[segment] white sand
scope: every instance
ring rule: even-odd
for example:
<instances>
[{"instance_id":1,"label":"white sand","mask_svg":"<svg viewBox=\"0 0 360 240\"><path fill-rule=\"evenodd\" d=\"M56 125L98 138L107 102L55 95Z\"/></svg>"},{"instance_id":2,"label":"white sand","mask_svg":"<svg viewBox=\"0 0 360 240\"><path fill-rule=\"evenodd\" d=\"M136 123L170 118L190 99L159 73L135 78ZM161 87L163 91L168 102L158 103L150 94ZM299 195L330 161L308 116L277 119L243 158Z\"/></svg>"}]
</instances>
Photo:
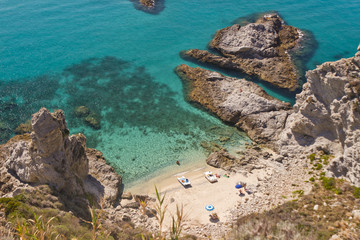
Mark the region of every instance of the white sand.
<instances>
[{"instance_id":1,"label":"white sand","mask_svg":"<svg viewBox=\"0 0 360 240\"><path fill-rule=\"evenodd\" d=\"M155 198L155 194L154 184L162 194L166 193L166 201L169 213L174 214L176 211L176 204L184 206L184 212L186 215L186 225L198 225L211 223L209 216L210 212L204 209L207 204L212 204L216 208L211 212L216 212L220 218L220 222L228 222L230 219L230 211L234 209L240 201L245 201L246 195L240 196L238 189L234 188L237 182L242 181L256 185L258 181L256 175L250 175L245 177L238 173L231 173L229 178L224 177L225 171L220 169L213 168L209 166L205 163L183 166L179 166L178 171L168 172L160 176L154 178L140 185L138 184L128 190L134 194L147 194ZM216 183L210 183L204 176L204 171L211 171L221 176ZM185 188L178 182L177 177L183 175L188 178L193 185L189 188ZM170 222L169 214L165 220L167 226Z\"/></svg>"}]
</instances>

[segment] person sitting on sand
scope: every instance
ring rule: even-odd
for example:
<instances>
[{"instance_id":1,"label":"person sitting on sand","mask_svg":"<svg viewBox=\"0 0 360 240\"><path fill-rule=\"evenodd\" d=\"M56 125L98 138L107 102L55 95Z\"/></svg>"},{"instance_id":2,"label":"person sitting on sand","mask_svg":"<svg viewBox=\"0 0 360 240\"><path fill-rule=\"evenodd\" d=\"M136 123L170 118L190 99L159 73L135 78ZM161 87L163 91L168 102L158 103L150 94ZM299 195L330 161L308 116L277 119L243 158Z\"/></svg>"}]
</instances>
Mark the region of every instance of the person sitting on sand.
<instances>
[{"instance_id":1,"label":"person sitting on sand","mask_svg":"<svg viewBox=\"0 0 360 240\"><path fill-rule=\"evenodd\" d=\"M210 214L210 216L211 220L215 220L213 221L219 220L219 218L217 214L215 213L214 213Z\"/></svg>"},{"instance_id":2,"label":"person sitting on sand","mask_svg":"<svg viewBox=\"0 0 360 240\"><path fill-rule=\"evenodd\" d=\"M240 188L239 191L240 195L245 195L245 191L246 191L244 187Z\"/></svg>"}]
</instances>

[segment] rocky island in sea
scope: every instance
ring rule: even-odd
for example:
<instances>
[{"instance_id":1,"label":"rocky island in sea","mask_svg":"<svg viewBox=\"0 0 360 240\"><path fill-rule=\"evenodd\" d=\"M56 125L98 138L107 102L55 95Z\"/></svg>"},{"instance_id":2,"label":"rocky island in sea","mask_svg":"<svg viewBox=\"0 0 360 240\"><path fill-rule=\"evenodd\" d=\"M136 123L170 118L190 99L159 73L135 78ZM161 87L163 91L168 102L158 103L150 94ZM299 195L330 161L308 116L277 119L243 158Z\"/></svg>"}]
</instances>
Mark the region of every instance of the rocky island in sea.
<instances>
[{"instance_id":1,"label":"rocky island in sea","mask_svg":"<svg viewBox=\"0 0 360 240\"><path fill-rule=\"evenodd\" d=\"M134 3L133 4L135 9L140 10L147 13L154 14L158 14L165 9L165 0L129 0Z\"/></svg>"},{"instance_id":2,"label":"rocky island in sea","mask_svg":"<svg viewBox=\"0 0 360 240\"><path fill-rule=\"evenodd\" d=\"M299 86L300 74L291 58L289 52L300 45L302 32L296 28L285 24L278 14L265 14L257 19L256 23L249 23L244 26L237 24L231 26L217 31L215 36L209 44L209 48L216 51L217 54L204 50L193 49L182 52L181 55L186 59L194 59L200 62L217 66L221 68L238 71L255 76L278 87L288 89L292 91L296 90Z\"/></svg>"},{"instance_id":3,"label":"rocky island in sea","mask_svg":"<svg viewBox=\"0 0 360 240\"><path fill-rule=\"evenodd\" d=\"M223 173L216 184L208 183L201 172L192 174L192 188L184 189L179 185L165 184L159 193L148 193L144 182L139 193L123 192L122 179L106 161L101 152L86 147L86 137L82 134L70 135L63 110L57 110L52 113L45 108L32 115L31 126L23 125L18 129L32 133L14 136L5 144L0 146L0 205L2 210L0 217L0 236L11 239L43 233L51 240L52 236L62 239L82 238L87 239L177 239L252 239L257 237L261 239L359 239L360 209L359 143L360 133L359 115L360 73L360 44L354 57L325 63L306 73L307 80L293 107L268 95L260 86L247 80L224 76L218 72L181 65L175 70L183 81L187 101L201 107L226 122L246 131L254 142L233 155L221 147L215 148L206 161L217 173ZM210 198L215 202L218 219L209 218L204 206ZM255 47L246 51L259 57L281 50L277 48L265 48L261 50ZM232 184L241 180L247 182L248 189L239 194ZM265 24L274 25L280 21L278 16L271 15L264 18ZM292 90L296 86L291 78L286 88ZM189 215L183 215L178 204L182 204ZM222 46L226 40L220 37L216 44ZM243 33L231 39L241 42ZM160 219L166 211L170 211L163 223ZM243 31L242 27L234 27L231 31ZM255 27L263 28L260 21ZM86 116L90 112L83 108L84 112ZM166 191L166 199L161 201Z\"/></svg>"}]
</instances>

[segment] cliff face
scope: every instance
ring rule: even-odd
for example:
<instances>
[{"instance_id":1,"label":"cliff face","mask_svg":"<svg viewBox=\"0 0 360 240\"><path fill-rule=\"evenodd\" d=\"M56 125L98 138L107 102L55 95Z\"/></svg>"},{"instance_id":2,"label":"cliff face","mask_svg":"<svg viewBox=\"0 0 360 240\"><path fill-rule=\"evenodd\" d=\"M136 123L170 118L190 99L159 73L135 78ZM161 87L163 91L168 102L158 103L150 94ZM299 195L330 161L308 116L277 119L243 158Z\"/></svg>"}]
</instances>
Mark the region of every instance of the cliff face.
<instances>
[{"instance_id":1,"label":"cliff face","mask_svg":"<svg viewBox=\"0 0 360 240\"><path fill-rule=\"evenodd\" d=\"M82 134L73 135L69 136L69 131L66 126L65 117L63 110L56 110L53 114L43 107L40 111L32 115L32 133L15 137L6 144L0 146L0 155L2 183L9 188L9 192L14 191L18 188L25 188L32 184L48 184L53 187L56 191L65 193L70 196L75 196L82 195L87 192L92 192L97 198L103 198L108 203L112 203L119 197L121 184L121 179L110 166L106 165L105 160L100 152L86 148L86 137ZM2 195L7 192L2 191Z\"/></svg>"},{"instance_id":2,"label":"cliff face","mask_svg":"<svg viewBox=\"0 0 360 240\"><path fill-rule=\"evenodd\" d=\"M321 65L315 69L307 72L306 76L308 81L303 87L303 91L297 95L297 100L294 106L294 112L288 118L284 130L281 134L277 145L280 152L289 152L294 154L305 151L308 154L320 149L334 154L336 157L329 168L335 176L342 176L347 178L355 184L360 185L360 101L359 97L360 93L360 52L357 52L354 57L333 62L328 62ZM360 51L360 45L357 50Z\"/></svg>"},{"instance_id":3,"label":"cliff face","mask_svg":"<svg viewBox=\"0 0 360 240\"><path fill-rule=\"evenodd\" d=\"M18 176L21 181L29 183L45 183L53 185L59 191L65 191L71 194L83 194L83 188L81 184L87 176L88 172L88 160L85 153L85 148L86 138L81 134L68 136L69 131L66 127L65 118L63 111L57 109L52 115L47 109L43 108L40 111L32 116L32 124L33 132L31 133L29 141L22 141L16 142L8 146L9 156L4 164L9 170L14 172Z\"/></svg>"}]
</instances>

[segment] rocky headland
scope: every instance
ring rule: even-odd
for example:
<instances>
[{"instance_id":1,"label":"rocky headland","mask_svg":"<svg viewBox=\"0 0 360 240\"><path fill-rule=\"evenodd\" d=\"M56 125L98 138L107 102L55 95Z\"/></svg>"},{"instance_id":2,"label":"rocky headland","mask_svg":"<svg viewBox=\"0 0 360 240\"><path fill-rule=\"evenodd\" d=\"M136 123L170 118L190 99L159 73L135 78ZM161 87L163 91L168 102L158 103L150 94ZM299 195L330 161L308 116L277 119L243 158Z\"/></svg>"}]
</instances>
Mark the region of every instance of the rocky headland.
<instances>
[{"instance_id":1,"label":"rocky headland","mask_svg":"<svg viewBox=\"0 0 360 240\"><path fill-rule=\"evenodd\" d=\"M109 205L114 204L120 195L120 190L122 181L120 176L107 164L99 151L86 148L86 137L82 134L70 135L66 125L64 112L60 109L51 114L47 109L43 108L38 112L32 115L31 125L33 130L30 134L19 135L12 138L5 144L0 146L1 176L1 188L8 190L2 192L2 196L11 196L15 193L19 193L24 189L43 184L49 185L56 191L69 196L82 196L87 193L92 193L98 200L103 199L105 204Z\"/></svg>"},{"instance_id":2,"label":"rocky headland","mask_svg":"<svg viewBox=\"0 0 360 240\"><path fill-rule=\"evenodd\" d=\"M284 156L302 159L311 154L320 151L333 156L331 163L328 168L330 175L346 178L354 184L360 185L359 145L358 141L360 137L360 109L359 105L360 81L360 55L358 51L354 57L333 62L327 62L310 71L306 75L308 82L304 85L303 90L296 98L296 103L292 108L288 105L269 96L258 86L243 79L226 77L216 72L197 68L193 68L183 65L177 67L176 71L183 81L186 94L188 101L200 106L214 114L224 121L237 126L245 131L251 139L258 143L266 144Z\"/></svg>"},{"instance_id":3,"label":"rocky headland","mask_svg":"<svg viewBox=\"0 0 360 240\"><path fill-rule=\"evenodd\" d=\"M299 46L299 42L302 34L300 30L294 27L285 24L278 14L268 14L260 17L255 23L250 23L244 26L238 24L219 30L213 39L209 44L210 48L216 51L219 55L203 50L194 49L182 52L181 55L186 58L193 59L203 63L214 65L221 68L238 71L246 74L255 76L280 88L288 89L292 91L296 90L299 86L300 75L290 56L289 52Z\"/></svg>"},{"instance_id":4,"label":"rocky headland","mask_svg":"<svg viewBox=\"0 0 360 240\"><path fill-rule=\"evenodd\" d=\"M288 114L288 110L291 108L290 104L281 101L269 95L260 87L256 84L247 80L228 77L216 72L198 68L193 68L186 65L181 65L176 68L176 72L183 81L188 101L197 105L216 115L225 122L237 126L245 131L251 138L259 143L266 143L275 139L284 126Z\"/></svg>"}]
</instances>

